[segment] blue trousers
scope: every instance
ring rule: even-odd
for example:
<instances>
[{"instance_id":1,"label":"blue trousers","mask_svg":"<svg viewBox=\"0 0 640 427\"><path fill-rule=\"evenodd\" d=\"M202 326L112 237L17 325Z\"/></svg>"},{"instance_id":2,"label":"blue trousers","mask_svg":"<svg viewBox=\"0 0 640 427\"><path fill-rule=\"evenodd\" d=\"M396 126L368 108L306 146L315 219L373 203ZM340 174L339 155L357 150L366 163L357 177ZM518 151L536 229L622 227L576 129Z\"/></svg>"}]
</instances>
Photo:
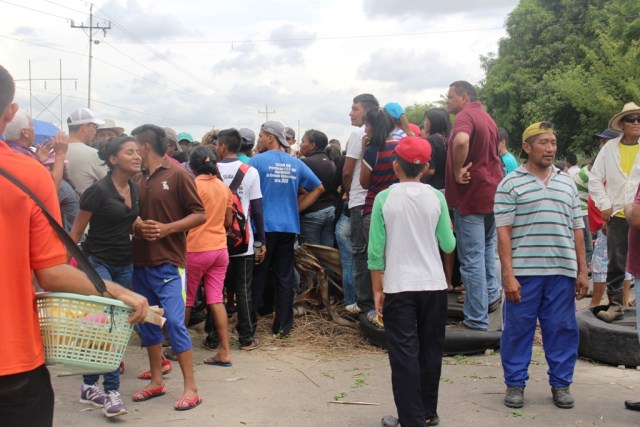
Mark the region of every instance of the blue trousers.
<instances>
[{"instance_id":1,"label":"blue trousers","mask_svg":"<svg viewBox=\"0 0 640 427\"><path fill-rule=\"evenodd\" d=\"M321 245L329 247L333 247L334 243L334 232L335 210L335 206L331 206L315 212L305 214L300 216L300 233L301 243Z\"/></svg>"},{"instance_id":2,"label":"blue trousers","mask_svg":"<svg viewBox=\"0 0 640 427\"><path fill-rule=\"evenodd\" d=\"M537 320L539 319L542 335L543 346L548 366L549 384L554 387L567 387L573 382L573 373L576 362L579 339L579 333L575 313L575 278L559 275L551 276L518 276L517 279L521 285L521 300L518 304L505 299L503 303L503 316L504 322L501 340L501 357L504 373L505 385L513 387L525 387L528 377L528 368L532 355L532 345Z\"/></svg>"},{"instance_id":3,"label":"blue trousers","mask_svg":"<svg viewBox=\"0 0 640 427\"><path fill-rule=\"evenodd\" d=\"M132 264L124 266L113 266L102 262L91 256L87 258L101 278L113 281L127 288L130 288L133 269ZM103 384L105 392L115 391L119 391L120 385L120 366L113 371L108 373L104 373L104 380ZM85 385L95 385L99 380L99 375L96 374L92 375L83 375L83 381Z\"/></svg>"},{"instance_id":4,"label":"blue trousers","mask_svg":"<svg viewBox=\"0 0 640 427\"><path fill-rule=\"evenodd\" d=\"M350 218L342 214L335 227L335 236L338 246L340 254L340 258L342 269L342 280L344 299L343 304L346 306L356 302L356 297L354 285L354 267L351 238L351 227Z\"/></svg>"},{"instance_id":5,"label":"blue trousers","mask_svg":"<svg viewBox=\"0 0 640 427\"><path fill-rule=\"evenodd\" d=\"M496 274L496 231L494 214L477 214L460 215L457 209L454 209L454 229L457 241L456 249L460 263L460 271L466 292L463 309L464 315L464 323L474 329L487 330L489 322L488 311L489 304L500 297L500 286Z\"/></svg>"}]
</instances>

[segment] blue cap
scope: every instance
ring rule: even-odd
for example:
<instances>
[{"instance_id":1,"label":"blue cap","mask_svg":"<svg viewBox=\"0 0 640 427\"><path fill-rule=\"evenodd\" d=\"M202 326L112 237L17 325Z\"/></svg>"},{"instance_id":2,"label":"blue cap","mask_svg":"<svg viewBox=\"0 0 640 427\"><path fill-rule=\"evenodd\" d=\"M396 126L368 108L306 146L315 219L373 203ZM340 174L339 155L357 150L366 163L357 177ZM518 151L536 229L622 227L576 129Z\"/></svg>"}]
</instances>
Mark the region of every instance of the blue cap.
<instances>
[{"instance_id":1,"label":"blue cap","mask_svg":"<svg viewBox=\"0 0 640 427\"><path fill-rule=\"evenodd\" d=\"M391 116L396 119L400 119L400 115L404 114L404 108L399 104L395 102L389 102L384 106L384 110Z\"/></svg>"}]
</instances>

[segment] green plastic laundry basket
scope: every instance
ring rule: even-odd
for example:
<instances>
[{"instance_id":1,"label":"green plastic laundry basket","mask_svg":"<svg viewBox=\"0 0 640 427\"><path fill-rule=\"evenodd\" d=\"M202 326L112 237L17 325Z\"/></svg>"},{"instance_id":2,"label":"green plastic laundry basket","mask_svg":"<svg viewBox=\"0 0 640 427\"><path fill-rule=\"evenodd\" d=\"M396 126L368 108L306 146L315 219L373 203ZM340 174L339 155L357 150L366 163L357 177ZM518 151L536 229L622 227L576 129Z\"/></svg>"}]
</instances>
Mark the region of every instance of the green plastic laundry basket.
<instances>
[{"instance_id":1,"label":"green plastic laundry basket","mask_svg":"<svg viewBox=\"0 0 640 427\"><path fill-rule=\"evenodd\" d=\"M110 372L119 367L131 335L132 327L127 321L135 310L118 300L96 296L88 296L66 293L40 293L36 294L41 334L43 340L46 364L56 366L54 372L61 376L67 375L96 374Z\"/></svg>"}]
</instances>

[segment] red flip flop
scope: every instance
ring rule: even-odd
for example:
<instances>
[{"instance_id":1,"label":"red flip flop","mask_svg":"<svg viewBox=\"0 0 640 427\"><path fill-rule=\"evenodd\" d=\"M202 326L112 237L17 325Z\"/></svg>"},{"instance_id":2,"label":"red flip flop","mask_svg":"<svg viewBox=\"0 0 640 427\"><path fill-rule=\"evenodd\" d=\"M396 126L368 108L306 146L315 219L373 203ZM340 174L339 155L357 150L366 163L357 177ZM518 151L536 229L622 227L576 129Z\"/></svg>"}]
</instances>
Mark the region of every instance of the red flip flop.
<instances>
[{"instance_id":1,"label":"red flip flop","mask_svg":"<svg viewBox=\"0 0 640 427\"><path fill-rule=\"evenodd\" d=\"M157 388L153 389L143 389L136 392L132 395L132 400L135 402L140 402L164 395L166 392L166 387L163 383L163 385Z\"/></svg>"},{"instance_id":2,"label":"red flip flop","mask_svg":"<svg viewBox=\"0 0 640 427\"><path fill-rule=\"evenodd\" d=\"M172 370L172 365L170 361L168 360L163 360L162 363L162 374L164 375L170 373ZM146 371L139 374L138 374L137 378L143 380L150 380L151 378L151 373L150 371Z\"/></svg>"},{"instance_id":3,"label":"red flip flop","mask_svg":"<svg viewBox=\"0 0 640 427\"><path fill-rule=\"evenodd\" d=\"M200 399L198 395L194 396L193 398L189 398L183 395L181 398L176 401L174 405L174 409L178 411L183 411L192 409L202 403L202 399Z\"/></svg>"}]
</instances>

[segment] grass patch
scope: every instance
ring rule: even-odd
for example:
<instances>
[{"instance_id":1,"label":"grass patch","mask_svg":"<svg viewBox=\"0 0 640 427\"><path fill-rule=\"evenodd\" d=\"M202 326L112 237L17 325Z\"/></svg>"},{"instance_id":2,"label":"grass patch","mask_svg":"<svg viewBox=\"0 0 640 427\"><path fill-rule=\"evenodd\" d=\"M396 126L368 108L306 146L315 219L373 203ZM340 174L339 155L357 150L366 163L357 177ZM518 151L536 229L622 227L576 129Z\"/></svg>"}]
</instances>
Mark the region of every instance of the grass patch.
<instances>
[{"instance_id":1,"label":"grass patch","mask_svg":"<svg viewBox=\"0 0 640 427\"><path fill-rule=\"evenodd\" d=\"M333 396L334 401L339 401L347 396L347 393L345 392L340 392L336 394Z\"/></svg>"}]
</instances>

